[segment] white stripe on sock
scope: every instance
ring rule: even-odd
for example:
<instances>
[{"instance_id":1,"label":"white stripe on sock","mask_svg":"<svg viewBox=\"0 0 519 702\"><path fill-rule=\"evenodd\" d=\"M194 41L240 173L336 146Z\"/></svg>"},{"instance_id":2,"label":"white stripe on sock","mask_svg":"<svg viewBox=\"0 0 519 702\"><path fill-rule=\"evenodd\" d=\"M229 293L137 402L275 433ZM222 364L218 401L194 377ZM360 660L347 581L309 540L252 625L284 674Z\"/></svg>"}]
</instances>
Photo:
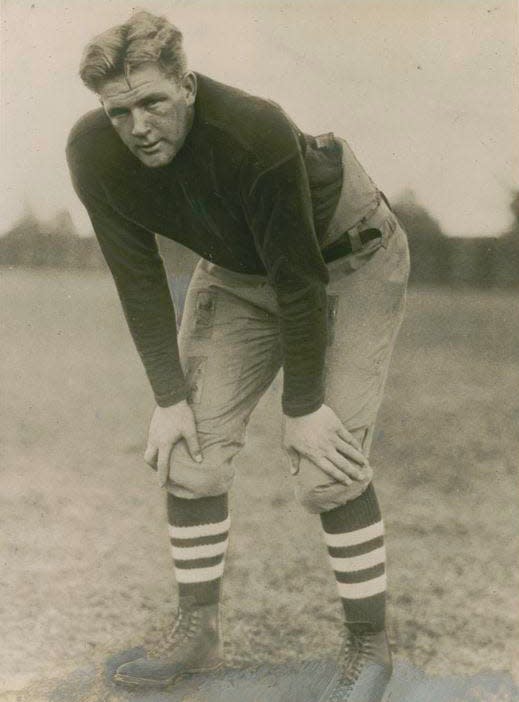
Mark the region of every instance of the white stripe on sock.
<instances>
[{"instance_id":1,"label":"white stripe on sock","mask_svg":"<svg viewBox=\"0 0 519 702\"><path fill-rule=\"evenodd\" d=\"M361 583L337 583L340 598L353 600L366 598L384 592L386 589L386 574L384 573L383 575Z\"/></svg>"},{"instance_id":2,"label":"white stripe on sock","mask_svg":"<svg viewBox=\"0 0 519 702\"><path fill-rule=\"evenodd\" d=\"M348 572L357 571L369 568L385 562L385 547L383 546L362 555L348 558L338 558L330 557L333 570L339 572Z\"/></svg>"},{"instance_id":3,"label":"white stripe on sock","mask_svg":"<svg viewBox=\"0 0 519 702\"><path fill-rule=\"evenodd\" d=\"M223 541L216 543L190 547L171 546L171 552L174 559L179 560L194 560L222 555L225 553L228 545L228 538Z\"/></svg>"},{"instance_id":4,"label":"white stripe on sock","mask_svg":"<svg viewBox=\"0 0 519 702\"><path fill-rule=\"evenodd\" d=\"M224 562L221 563L212 567L188 569L175 568L175 576L178 583L189 584L207 582L220 578L223 574L224 570Z\"/></svg>"},{"instance_id":5,"label":"white stripe on sock","mask_svg":"<svg viewBox=\"0 0 519 702\"><path fill-rule=\"evenodd\" d=\"M340 548L361 544L383 535L384 531L383 521L381 519L380 521L367 527L351 532L335 534L324 532L324 536L327 546Z\"/></svg>"},{"instance_id":6,"label":"white stripe on sock","mask_svg":"<svg viewBox=\"0 0 519 702\"><path fill-rule=\"evenodd\" d=\"M230 528L230 517L227 517L223 522L204 524L194 526L182 527L174 525L168 525L169 534L171 538L184 539L191 539L217 535L227 532Z\"/></svg>"}]
</instances>

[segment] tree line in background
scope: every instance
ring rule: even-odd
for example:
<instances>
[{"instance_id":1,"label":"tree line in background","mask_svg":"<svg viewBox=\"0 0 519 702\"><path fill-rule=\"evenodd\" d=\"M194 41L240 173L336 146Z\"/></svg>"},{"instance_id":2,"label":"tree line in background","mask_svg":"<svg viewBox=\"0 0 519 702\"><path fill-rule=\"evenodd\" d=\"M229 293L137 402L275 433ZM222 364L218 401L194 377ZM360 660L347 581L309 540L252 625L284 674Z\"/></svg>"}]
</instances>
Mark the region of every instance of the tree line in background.
<instances>
[{"instance_id":1,"label":"tree line in background","mask_svg":"<svg viewBox=\"0 0 519 702\"><path fill-rule=\"evenodd\" d=\"M469 238L445 236L439 224L417 200L413 192L409 190L403 193L392 206L408 233L411 253L412 268L411 283L489 286L505 287L519 284L519 191L513 192L511 200L511 210L514 216L514 223L507 232L495 237L479 237ZM51 222L43 223L28 210L17 224L0 239L0 265L14 267L48 267L78 270L107 270L95 237L78 237L69 213L65 211L58 213ZM191 273L197 257L186 249L168 240L159 238L166 265L171 274L185 276Z\"/></svg>"},{"instance_id":2,"label":"tree line in background","mask_svg":"<svg viewBox=\"0 0 519 702\"><path fill-rule=\"evenodd\" d=\"M393 206L395 212L408 233L411 255L411 283L446 284L466 284L484 287L496 286L503 287L519 284L519 191L513 192L511 197L510 208L513 215L513 223L508 231L494 237L452 237L444 235L439 224L416 199L412 191L406 191Z\"/></svg>"}]
</instances>

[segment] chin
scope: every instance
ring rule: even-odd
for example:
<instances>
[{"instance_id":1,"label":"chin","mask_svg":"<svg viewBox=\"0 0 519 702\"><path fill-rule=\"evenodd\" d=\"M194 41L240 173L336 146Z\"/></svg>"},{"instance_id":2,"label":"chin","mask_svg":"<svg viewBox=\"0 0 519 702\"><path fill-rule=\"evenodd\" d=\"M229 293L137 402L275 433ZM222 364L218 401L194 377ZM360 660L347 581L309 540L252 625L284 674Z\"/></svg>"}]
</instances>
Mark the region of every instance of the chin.
<instances>
[{"instance_id":1,"label":"chin","mask_svg":"<svg viewBox=\"0 0 519 702\"><path fill-rule=\"evenodd\" d=\"M173 160L174 156L164 154L144 155L139 154L138 158L146 167L153 168L157 168L165 166L169 164Z\"/></svg>"}]
</instances>

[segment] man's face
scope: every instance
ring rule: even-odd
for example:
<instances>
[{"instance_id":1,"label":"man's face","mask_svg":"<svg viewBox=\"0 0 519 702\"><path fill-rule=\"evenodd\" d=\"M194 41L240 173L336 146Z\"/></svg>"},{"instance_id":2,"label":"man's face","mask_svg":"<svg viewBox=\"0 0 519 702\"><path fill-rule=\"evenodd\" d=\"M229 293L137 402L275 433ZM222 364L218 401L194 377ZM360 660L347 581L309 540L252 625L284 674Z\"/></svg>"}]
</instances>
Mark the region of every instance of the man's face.
<instances>
[{"instance_id":1,"label":"man's face","mask_svg":"<svg viewBox=\"0 0 519 702\"><path fill-rule=\"evenodd\" d=\"M165 76L158 65L149 63L132 70L128 77L122 75L104 82L99 92L99 96L106 113L119 136L132 153L146 166L152 168L164 166L171 162L181 148L191 127L194 101L196 94L196 77L190 73L186 74L179 85L174 79Z\"/></svg>"}]
</instances>

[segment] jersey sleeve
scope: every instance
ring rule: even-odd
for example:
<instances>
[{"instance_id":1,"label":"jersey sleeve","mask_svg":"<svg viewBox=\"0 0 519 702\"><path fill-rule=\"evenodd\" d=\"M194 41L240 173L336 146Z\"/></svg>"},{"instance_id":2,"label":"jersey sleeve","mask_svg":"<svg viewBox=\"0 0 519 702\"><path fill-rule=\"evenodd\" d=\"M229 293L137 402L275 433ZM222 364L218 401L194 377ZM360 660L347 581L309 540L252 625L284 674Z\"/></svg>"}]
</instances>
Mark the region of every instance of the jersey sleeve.
<instances>
[{"instance_id":1,"label":"jersey sleeve","mask_svg":"<svg viewBox=\"0 0 519 702\"><path fill-rule=\"evenodd\" d=\"M77 163L72 154L66 151L73 185L88 213L103 254L114 280L130 332L142 360L158 406L167 407L186 398L186 386L179 358L175 314L164 267L158 248L155 234L125 218L112 208L104 195L102 188L93 177L88 177L85 166Z\"/></svg>"},{"instance_id":2,"label":"jersey sleeve","mask_svg":"<svg viewBox=\"0 0 519 702\"><path fill-rule=\"evenodd\" d=\"M310 190L303 157L295 135L291 130L286 134L285 155L281 160L267 168L250 163L245 179L246 189L243 193L244 207L258 253L266 269L268 278L276 293L279 308L283 354L284 381L282 402L284 414L291 416L300 416L317 410L324 402L324 368L327 339L327 294L328 272L321 254L314 226Z\"/></svg>"}]
</instances>

